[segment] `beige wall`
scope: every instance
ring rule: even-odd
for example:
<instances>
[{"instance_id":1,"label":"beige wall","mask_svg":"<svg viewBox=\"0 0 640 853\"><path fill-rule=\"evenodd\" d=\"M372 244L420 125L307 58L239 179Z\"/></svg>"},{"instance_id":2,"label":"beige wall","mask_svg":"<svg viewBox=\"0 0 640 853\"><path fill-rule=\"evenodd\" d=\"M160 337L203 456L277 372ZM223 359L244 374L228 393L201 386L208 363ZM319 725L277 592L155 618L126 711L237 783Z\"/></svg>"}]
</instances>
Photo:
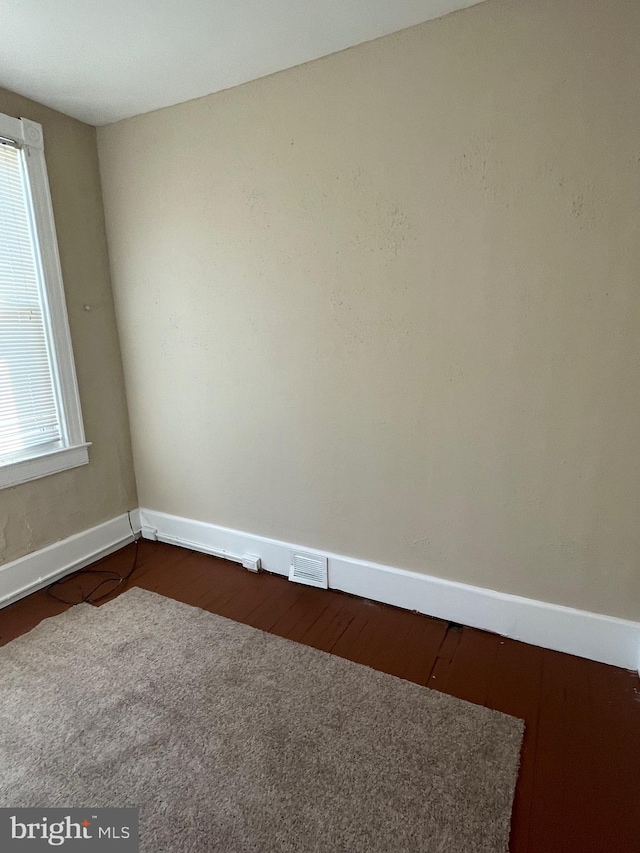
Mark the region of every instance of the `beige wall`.
<instances>
[{"instance_id":1,"label":"beige wall","mask_svg":"<svg viewBox=\"0 0 640 853\"><path fill-rule=\"evenodd\" d=\"M471 9L223 93L112 125L98 131L113 277L129 395L138 489L142 506L526 596L625 617L640 618L640 232L640 8L634 0L491 0Z\"/></svg>"},{"instance_id":2,"label":"beige wall","mask_svg":"<svg viewBox=\"0 0 640 853\"><path fill-rule=\"evenodd\" d=\"M121 361L110 282L97 154L96 129L0 88L0 112L37 121L43 125L46 156L86 435L91 444L89 465L0 491L0 563L6 562L114 517L137 505ZM86 303L92 307L90 311L83 310Z\"/></svg>"}]
</instances>

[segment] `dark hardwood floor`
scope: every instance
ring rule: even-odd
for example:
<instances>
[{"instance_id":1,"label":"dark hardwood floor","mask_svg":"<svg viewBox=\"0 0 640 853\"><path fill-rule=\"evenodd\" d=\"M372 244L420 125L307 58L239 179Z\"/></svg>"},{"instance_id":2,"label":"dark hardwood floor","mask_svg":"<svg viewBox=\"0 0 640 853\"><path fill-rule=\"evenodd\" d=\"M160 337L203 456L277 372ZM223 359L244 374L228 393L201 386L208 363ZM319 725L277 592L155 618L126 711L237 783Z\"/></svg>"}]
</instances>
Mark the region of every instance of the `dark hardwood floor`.
<instances>
[{"instance_id":1,"label":"dark hardwood floor","mask_svg":"<svg viewBox=\"0 0 640 853\"><path fill-rule=\"evenodd\" d=\"M627 853L640 851L640 684L636 674L342 594L291 584L284 578L266 574L254 575L232 563L167 545L141 541L136 568L130 580L113 594L133 586L140 586L259 628L488 707L526 719L521 768L514 806L510 849L515 853ZM6 643L35 626L42 619L62 612L67 607L41 590L0 611L0 643ZM133 544L95 564L124 574L132 567L135 551ZM79 573L56 591L73 601L96 583L96 577Z\"/></svg>"}]
</instances>

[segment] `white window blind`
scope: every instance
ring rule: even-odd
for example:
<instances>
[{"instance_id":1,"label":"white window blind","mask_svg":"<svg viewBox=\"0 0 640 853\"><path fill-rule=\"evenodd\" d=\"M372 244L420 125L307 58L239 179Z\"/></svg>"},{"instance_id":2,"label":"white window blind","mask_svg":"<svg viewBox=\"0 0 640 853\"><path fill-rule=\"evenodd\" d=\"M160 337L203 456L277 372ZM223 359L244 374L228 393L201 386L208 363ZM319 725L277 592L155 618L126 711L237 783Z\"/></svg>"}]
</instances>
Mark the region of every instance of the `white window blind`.
<instances>
[{"instance_id":1,"label":"white window blind","mask_svg":"<svg viewBox=\"0 0 640 853\"><path fill-rule=\"evenodd\" d=\"M2 142L0 146L0 462L61 447L62 435L56 379L52 366L51 345L43 283L25 167L23 151L15 145Z\"/></svg>"}]
</instances>

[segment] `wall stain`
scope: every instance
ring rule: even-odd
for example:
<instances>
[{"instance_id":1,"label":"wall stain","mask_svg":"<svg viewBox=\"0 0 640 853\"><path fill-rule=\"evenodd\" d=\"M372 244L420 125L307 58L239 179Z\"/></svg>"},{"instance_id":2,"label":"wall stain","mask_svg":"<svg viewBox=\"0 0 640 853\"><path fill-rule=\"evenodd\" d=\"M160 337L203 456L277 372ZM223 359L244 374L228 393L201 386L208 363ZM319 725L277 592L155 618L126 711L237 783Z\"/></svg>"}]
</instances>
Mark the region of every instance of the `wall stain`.
<instances>
[{"instance_id":1,"label":"wall stain","mask_svg":"<svg viewBox=\"0 0 640 853\"><path fill-rule=\"evenodd\" d=\"M364 172L361 166L356 166L351 175L350 182L356 197L358 226L350 242L351 247L368 253L381 255L383 260L389 261L398 256L409 235L412 228L407 216L396 201L389 198L375 187L369 175Z\"/></svg>"},{"instance_id":2,"label":"wall stain","mask_svg":"<svg viewBox=\"0 0 640 853\"><path fill-rule=\"evenodd\" d=\"M580 229L590 229L595 228L598 224L598 201L593 184L589 184L584 187L573 194L571 201L571 215L578 223Z\"/></svg>"},{"instance_id":3,"label":"wall stain","mask_svg":"<svg viewBox=\"0 0 640 853\"><path fill-rule=\"evenodd\" d=\"M455 157L452 170L461 178L475 180L480 188L484 190L488 189L488 168L497 162L492 153L494 140L492 135L487 136L479 134L471 139L466 151Z\"/></svg>"}]
</instances>

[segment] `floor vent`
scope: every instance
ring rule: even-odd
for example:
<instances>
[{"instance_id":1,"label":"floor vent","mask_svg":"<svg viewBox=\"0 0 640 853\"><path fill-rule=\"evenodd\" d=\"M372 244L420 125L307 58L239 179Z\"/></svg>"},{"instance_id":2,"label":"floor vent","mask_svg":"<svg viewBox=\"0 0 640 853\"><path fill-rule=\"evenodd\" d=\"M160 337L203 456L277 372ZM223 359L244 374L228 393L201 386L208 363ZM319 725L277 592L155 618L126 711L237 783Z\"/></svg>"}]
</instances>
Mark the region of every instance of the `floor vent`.
<instances>
[{"instance_id":1,"label":"floor vent","mask_svg":"<svg viewBox=\"0 0 640 853\"><path fill-rule=\"evenodd\" d=\"M300 583L317 587L328 588L328 579L327 558L321 556L305 553L291 552L291 560L289 576L289 580Z\"/></svg>"}]
</instances>

